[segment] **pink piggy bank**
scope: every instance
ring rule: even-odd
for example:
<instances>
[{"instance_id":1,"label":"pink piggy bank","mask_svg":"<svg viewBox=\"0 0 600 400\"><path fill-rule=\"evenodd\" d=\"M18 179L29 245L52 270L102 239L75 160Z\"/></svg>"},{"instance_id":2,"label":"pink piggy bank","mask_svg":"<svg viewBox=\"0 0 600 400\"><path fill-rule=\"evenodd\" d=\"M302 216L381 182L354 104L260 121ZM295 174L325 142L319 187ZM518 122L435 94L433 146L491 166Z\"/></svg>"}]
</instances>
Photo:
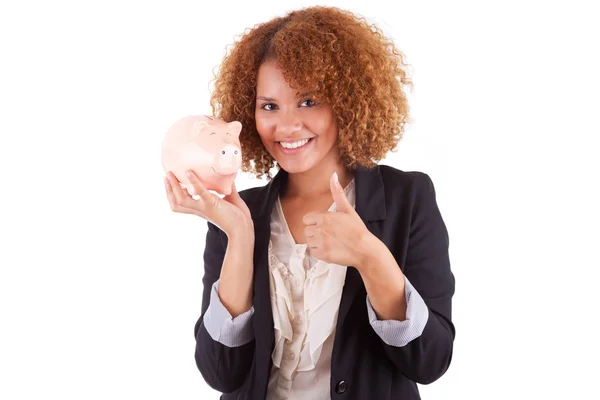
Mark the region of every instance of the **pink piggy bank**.
<instances>
[{"instance_id":1,"label":"pink piggy bank","mask_svg":"<svg viewBox=\"0 0 600 400\"><path fill-rule=\"evenodd\" d=\"M200 179L206 189L225 195L230 194L233 182L241 165L241 149L239 139L242 125L239 121L228 122L211 116L194 115L183 118L175 122L167 132L163 142L162 151L162 166L165 171L172 171L182 185L192 196L196 195L185 174L186 170L193 170Z\"/></svg>"}]
</instances>

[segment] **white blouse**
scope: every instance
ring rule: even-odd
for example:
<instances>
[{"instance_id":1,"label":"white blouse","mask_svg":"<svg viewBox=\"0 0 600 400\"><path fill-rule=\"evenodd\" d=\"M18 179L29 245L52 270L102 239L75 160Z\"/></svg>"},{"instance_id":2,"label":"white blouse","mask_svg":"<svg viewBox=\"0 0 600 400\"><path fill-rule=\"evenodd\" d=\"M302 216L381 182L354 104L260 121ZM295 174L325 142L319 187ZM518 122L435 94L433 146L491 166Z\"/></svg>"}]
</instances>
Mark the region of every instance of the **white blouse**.
<instances>
[{"instance_id":1,"label":"white blouse","mask_svg":"<svg viewBox=\"0 0 600 400\"><path fill-rule=\"evenodd\" d=\"M330 399L330 374L331 356L338 312L346 275L347 266L332 264L314 258L306 244L297 244L290 231L284 216L280 200L278 198L271 217L271 239L269 245L270 291L275 331L275 346L272 356L273 366L270 379L267 399ZM350 204L355 205L354 180L344 189ZM336 208L333 203L328 211L335 212Z\"/></svg>"}]
</instances>

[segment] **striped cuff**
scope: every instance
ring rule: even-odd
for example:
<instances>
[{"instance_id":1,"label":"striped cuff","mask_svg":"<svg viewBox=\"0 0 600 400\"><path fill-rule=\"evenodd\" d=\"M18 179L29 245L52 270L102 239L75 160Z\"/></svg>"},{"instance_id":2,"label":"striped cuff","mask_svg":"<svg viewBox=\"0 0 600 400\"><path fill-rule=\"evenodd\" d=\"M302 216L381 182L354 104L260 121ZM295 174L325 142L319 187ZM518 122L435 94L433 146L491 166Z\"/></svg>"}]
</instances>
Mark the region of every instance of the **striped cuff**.
<instances>
[{"instance_id":1,"label":"striped cuff","mask_svg":"<svg viewBox=\"0 0 600 400\"><path fill-rule=\"evenodd\" d=\"M380 320L379 321L368 297L366 298L369 321L374 330L387 345L398 347L406 346L411 341L419 337L422 333L428 320L429 315L429 311L424 301L420 295L405 276L405 292L407 304L406 320L402 321L392 320Z\"/></svg>"},{"instance_id":2,"label":"striped cuff","mask_svg":"<svg viewBox=\"0 0 600 400\"><path fill-rule=\"evenodd\" d=\"M209 305L203 317L204 326L212 339L228 347L238 347L251 342L254 338L254 334L252 326L252 317L254 313L254 308L252 307L247 311L233 319L231 315L221 302L218 293L218 289L219 279L213 285L211 292L211 296Z\"/></svg>"}]
</instances>

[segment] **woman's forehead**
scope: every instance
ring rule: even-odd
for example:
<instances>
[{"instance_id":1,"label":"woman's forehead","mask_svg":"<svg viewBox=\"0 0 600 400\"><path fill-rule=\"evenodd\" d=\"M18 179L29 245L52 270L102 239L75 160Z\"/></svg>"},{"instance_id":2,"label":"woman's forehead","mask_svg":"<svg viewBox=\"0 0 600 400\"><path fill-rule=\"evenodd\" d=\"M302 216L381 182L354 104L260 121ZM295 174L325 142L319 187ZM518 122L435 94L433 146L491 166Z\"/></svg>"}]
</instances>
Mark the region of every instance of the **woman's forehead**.
<instances>
[{"instance_id":1,"label":"woman's forehead","mask_svg":"<svg viewBox=\"0 0 600 400\"><path fill-rule=\"evenodd\" d=\"M286 79L280 67L274 62L263 63L259 69L257 84L257 98L262 100L271 101L277 100L278 95L279 96L302 98L317 97L317 93L313 90L298 87L290 84Z\"/></svg>"}]
</instances>

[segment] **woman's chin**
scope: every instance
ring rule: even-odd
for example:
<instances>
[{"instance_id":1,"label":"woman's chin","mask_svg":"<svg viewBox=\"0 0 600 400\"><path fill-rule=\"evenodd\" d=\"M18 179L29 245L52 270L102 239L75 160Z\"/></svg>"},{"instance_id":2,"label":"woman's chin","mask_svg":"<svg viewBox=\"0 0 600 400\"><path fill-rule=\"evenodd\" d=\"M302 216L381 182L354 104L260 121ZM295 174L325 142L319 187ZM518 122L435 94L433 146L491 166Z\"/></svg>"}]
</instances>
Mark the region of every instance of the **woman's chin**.
<instances>
[{"instance_id":1,"label":"woman's chin","mask_svg":"<svg viewBox=\"0 0 600 400\"><path fill-rule=\"evenodd\" d=\"M306 162L306 160L298 162L291 161L282 159L281 161L278 161L279 166L288 173L292 174L296 174L306 172L310 170L315 166L310 163Z\"/></svg>"}]
</instances>

